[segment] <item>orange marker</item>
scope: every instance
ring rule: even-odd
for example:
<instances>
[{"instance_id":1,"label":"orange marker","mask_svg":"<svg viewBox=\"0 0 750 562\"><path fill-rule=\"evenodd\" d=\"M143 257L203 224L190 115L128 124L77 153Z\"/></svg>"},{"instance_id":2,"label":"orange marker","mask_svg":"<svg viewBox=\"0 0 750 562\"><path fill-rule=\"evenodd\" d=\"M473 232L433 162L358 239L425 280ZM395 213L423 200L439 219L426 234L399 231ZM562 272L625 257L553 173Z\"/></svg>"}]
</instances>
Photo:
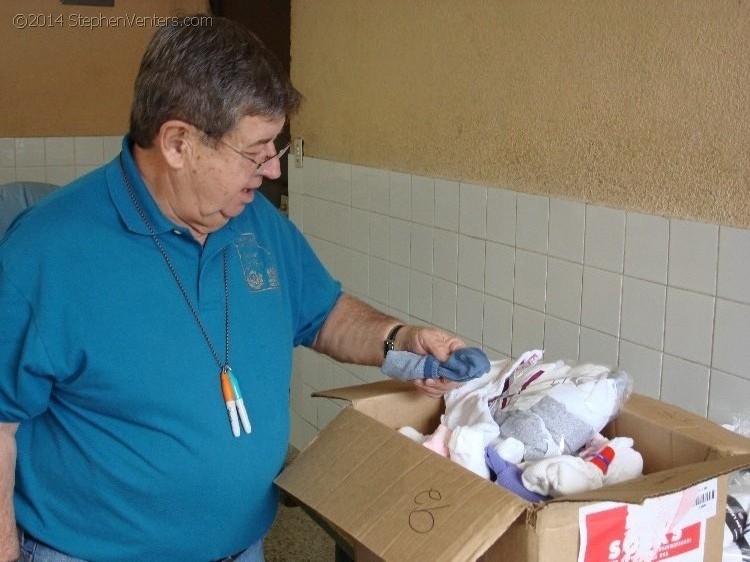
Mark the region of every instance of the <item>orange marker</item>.
<instances>
[{"instance_id":1,"label":"orange marker","mask_svg":"<svg viewBox=\"0 0 750 562\"><path fill-rule=\"evenodd\" d=\"M229 417L232 432L235 437L240 437L240 425L237 410L235 396L230 376L225 368L221 374L221 382L222 392Z\"/></svg>"}]
</instances>

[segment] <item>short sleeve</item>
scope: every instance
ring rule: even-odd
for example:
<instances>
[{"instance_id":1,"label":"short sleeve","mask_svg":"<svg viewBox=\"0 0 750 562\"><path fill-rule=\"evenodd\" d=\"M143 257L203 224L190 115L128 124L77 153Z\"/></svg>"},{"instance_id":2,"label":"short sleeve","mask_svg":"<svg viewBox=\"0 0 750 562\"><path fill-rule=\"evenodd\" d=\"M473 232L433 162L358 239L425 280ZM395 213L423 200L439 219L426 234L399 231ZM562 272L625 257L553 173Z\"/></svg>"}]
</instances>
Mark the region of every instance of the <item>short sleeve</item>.
<instances>
[{"instance_id":1,"label":"short sleeve","mask_svg":"<svg viewBox=\"0 0 750 562\"><path fill-rule=\"evenodd\" d=\"M53 370L34 321L33 309L28 301L0 268L0 316L2 323L0 330L0 422L19 422L33 417L46 410L54 379L51 374Z\"/></svg>"},{"instance_id":2,"label":"short sleeve","mask_svg":"<svg viewBox=\"0 0 750 562\"><path fill-rule=\"evenodd\" d=\"M299 285L295 331L294 345L311 346L318 332L341 295L342 291L341 283L333 278L316 255L305 238L296 228L292 227L297 239L298 255L298 269L297 276Z\"/></svg>"}]
</instances>

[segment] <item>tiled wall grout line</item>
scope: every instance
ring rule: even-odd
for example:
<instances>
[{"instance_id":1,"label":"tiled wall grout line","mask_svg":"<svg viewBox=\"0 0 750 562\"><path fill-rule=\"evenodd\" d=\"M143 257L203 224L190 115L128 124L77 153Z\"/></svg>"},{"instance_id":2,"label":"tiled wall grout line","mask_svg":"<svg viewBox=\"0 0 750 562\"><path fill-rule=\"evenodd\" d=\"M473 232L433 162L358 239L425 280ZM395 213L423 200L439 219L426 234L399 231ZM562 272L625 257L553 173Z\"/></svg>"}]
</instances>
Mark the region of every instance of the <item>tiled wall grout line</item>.
<instances>
[{"instance_id":1,"label":"tiled wall grout line","mask_svg":"<svg viewBox=\"0 0 750 562\"><path fill-rule=\"evenodd\" d=\"M585 203L583 207L583 236L581 254L581 266L580 281L581 293L578 304L578 313L576 321L578 326L577 353L576 359L580 361L581 347L581 330L583 314L583 300L584 296L583 289L584 277L585 273L586 239L585 235L587 222L587 211L588 203Z\"/></svg>"},{"instance_id":2,"label":"tiled wall grout line","mask_svg":"<svg viewBox=\"0 0 750 562\"><path fill-rule=\"evenodd\" d=\"M663 329L661 336L661 363L659 371L659 379L658 383L659 393L659 397L661 397L664 381L664 357L667 355L665 351L666 343L666 334L668 313L669 285L669 262L672 245L672 220L668 219L667 238L667 272L664 298Z\"/></svg>"},{"instance_id":3,"label":"tiled wall grout line","mask_svg":"<svg viewBox=\"0 0 750 562\"><path fill-rule=\"evenodd\" d=\"M516 328L517 313L516 308L516 297L515 299L517 284L517 269L518 257L517 252L518 248L517 244L518 236L518 198L516 197L514 201L515 208L514 213L516 220L514 231L513 269L512 290L511 294L513 298L512 297L510 312L510 326L511 324L509 345L511 357L514 353L513 346L513 335Z\"/></svg>"},{"instance_id":4,"label":"tiled wall grout line","mask_svg":"<svg viewBox=\"0 0 750 562\"><path fill-rule=\"evenodd\" d=\"M625 213L623 236L622 259L623 264L620 282L618 317L619 316L617 334L617 363L620 363L622 354L621 349L622 345L622 330L625 280L627 268L627 254L626 252L628 236L629 214Z\"/></svg>"},{"instance_id":5,"label":"tiled wall grout line","mask_svg":"<svg viewBox=\"0 0 750 562\"><path fill-rule=\"evenodd\" d=\"M714 291L715 295L713 303L713 314L714 328L711 335L711 346L709 364L709 368L708 387L707 391L709 404L711 403L712 391L712 382L711 373L713 369L715 348L716 344L716 323L719 300L719 274L721 263L722 233L726 231L721 227L719 228L717 243L716 276L716 282Z\"/></svg>"}]
</instances>

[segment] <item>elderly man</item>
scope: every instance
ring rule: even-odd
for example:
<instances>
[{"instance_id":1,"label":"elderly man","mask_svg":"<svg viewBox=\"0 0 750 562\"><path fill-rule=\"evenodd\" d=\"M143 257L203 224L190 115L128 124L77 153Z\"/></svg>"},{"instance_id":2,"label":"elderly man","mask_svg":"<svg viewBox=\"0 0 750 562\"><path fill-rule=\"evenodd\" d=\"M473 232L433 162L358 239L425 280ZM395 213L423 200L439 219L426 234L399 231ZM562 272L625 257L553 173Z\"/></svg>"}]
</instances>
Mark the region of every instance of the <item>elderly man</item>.
<instances>
[{"instance_id":1,"label":"elderly man","mask_svg":"<svg viewBox=\"0 0 750 562\"><path fill-rule=\"evenodd\" d=\"M277 495L272 482L284 463L289 431L289 387L293 346L304 345L341 361L380 366L385 344L444 360L463 343L437 329L404 325L343 293L293 225L256 192L263 179L280 176L279 155L289 147L280 135L286 119L298 109L300 97L270 52L252 34L232 22L217 18L187 18L157 31L148 46L137 77L130 126L119 157L50 196L14 222L0 248L0 561L21 556L23 560L190 561L263 559L262 541L275 516ZM415 383L436 397L456 385L438 380Z\"/></svg>"}]
</instances>

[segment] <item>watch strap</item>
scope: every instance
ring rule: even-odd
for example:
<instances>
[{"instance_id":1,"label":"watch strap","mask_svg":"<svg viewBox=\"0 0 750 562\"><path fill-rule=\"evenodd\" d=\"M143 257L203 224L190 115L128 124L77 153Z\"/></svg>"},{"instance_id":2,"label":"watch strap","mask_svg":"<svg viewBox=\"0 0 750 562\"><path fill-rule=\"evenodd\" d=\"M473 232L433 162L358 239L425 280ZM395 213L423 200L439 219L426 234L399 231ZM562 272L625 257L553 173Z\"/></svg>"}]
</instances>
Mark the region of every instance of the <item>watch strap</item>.
<instances>
[{"instance_id":1,"label":"watch strap","mask_svg":"<svg viewBox=\"0 0 750 562\"><path fill-rule=\"evenodd\" d=\"M402 324L398 324L391 329L383 343L384 345L384 357L387 356L388 351L394 350L395 337L400 329L405 326Z\"/></svg>"}]
</instances>

